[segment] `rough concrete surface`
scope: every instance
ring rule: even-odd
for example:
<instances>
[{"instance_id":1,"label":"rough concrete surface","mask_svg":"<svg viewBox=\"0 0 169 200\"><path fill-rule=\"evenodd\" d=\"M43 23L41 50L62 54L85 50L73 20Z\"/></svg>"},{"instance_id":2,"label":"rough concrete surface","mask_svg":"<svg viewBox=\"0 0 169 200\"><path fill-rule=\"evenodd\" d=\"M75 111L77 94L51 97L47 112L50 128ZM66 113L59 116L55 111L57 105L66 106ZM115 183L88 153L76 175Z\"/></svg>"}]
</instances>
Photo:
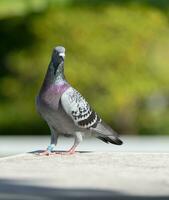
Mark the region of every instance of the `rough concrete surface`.
<instances>
[{"instance_id":1,"label":"rough concrete surface","mask_svg":"<svg viewBox=\"0 0 169 200\"><path fill-rule=\"evenodd\" d=\"M0 159L0 199L82 199L169 199L169 153L155 153L113 152L84 152L69 156L64 155L48 156L40 156L30 153Z\"/></svg>"}]
</instances>

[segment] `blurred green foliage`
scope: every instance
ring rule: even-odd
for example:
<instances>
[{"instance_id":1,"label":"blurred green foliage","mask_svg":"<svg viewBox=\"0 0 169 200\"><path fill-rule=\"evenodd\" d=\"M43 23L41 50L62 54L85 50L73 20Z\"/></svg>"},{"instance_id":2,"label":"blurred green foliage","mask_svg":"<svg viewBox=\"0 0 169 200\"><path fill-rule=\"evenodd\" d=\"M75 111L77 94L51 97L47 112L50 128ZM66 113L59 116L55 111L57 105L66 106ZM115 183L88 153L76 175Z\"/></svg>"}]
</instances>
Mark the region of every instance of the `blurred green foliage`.
<instances>
[{"instance_id":1,"label":"blurred green foliage","mask_svg":"<svg viewBox=\"0 0 169 200\"><path fill-rule=\"evenodd\" d=\"M104 120L120 133L141 134L169 134L169 52L169 21L168 13L169 1L155 1L109 0L102 1L98 0L89 1L85 0L66 0L62 1L52 0L36 0L32 1L18 0L13 1L7 0L0 1L0 96L0 134L45 134L49 132L47 125L38 115L35 108L35 99L44 77L50 59L52 48L58 45L64 45L67 51L66 54L65 73L68 81L82 93Z\"/></svg>"}]
</instances>

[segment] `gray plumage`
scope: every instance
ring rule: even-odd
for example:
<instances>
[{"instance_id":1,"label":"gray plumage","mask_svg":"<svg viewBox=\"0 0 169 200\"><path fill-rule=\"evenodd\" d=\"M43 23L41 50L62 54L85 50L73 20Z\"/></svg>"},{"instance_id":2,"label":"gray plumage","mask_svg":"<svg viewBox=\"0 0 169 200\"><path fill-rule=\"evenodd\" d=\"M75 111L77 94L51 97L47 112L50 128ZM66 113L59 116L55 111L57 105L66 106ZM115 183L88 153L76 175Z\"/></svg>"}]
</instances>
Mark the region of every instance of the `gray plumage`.
<instances>
[{"instance_id":1,"label":"gray plumage","mask_svg":"<svg viewBox=\"0 0 169 200\"><path fill-rule=\"evenodd\" d=\"M41 116L46 121L50 128L51 132L51 144L48 150L52 150L54 145L56 145L58 136L62 134L72 135L75 136L75 142L73 146L69 152L73 153L78 144L82 141L83 136L88 134L92 134L104 142L109 143L120 145L123 143L118 137L117 133L112 130L109 126L105 124L80 93L72 87L66 80L64 74L64 64L65 48L60 46L53 49L51 61L48 68L45 78L37 98L37 109Z\"/></svg>"}]
</instances>

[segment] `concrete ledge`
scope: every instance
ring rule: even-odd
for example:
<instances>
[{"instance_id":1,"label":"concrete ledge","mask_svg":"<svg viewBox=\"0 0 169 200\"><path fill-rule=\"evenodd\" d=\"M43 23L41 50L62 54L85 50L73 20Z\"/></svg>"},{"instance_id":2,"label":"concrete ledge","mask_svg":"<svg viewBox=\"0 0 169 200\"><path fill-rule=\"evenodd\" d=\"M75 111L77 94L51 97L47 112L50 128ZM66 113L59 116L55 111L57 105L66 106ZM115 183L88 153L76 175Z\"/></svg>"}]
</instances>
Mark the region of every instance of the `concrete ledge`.
<instances>
[{"instance_id":1,"label":"concrete ledge","mask_svg":"<svg viewBox=\"0 0 169 200\"><path fill-rule=\"evenodd\" d=\"M71 156L60 155L47 157L43 157L30 153L0 159L0 199L25 199L86 199L84 198L93 199L151 199L169 199L169 153L127 153L98 152L96 153L92 152L84 153L77 153Z\"/></svg>"}]
</instances>

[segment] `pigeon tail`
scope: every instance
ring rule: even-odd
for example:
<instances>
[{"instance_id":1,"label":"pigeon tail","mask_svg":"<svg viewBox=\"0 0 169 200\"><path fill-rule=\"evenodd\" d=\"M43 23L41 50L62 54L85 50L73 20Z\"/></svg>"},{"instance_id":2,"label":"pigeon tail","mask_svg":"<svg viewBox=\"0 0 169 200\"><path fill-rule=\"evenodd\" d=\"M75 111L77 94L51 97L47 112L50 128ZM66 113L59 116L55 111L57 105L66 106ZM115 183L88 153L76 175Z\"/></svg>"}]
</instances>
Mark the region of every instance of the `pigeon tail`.
<instances>
[{"instance_id":1,"label":"pigeon tail","mask_svg":"<svg viewBox=\"0 0 169 200\"><path fill-rule=\"evenodd\" d=\"M124 143L118 138L116 138L112 136L103 137L101 136L96 137L106 143L109 143L117 145L121 145Z\"/></svg>"},{"instance_id":2,"label":"pigeon tail","mask_svg":"<svg viewBox=\"0 0 169 200\"><path fill-rule=\"evenodd\" d=\"M117 145L121 145L124 143L118 138L118 134L114 131L110 128L112 127L110 127L102 121L103 122L98 123L96 127L97 128L92 128L92 132L93 130L97 135L96 137L106 143L109 143Z\"/></svg>"}]
</instances>

